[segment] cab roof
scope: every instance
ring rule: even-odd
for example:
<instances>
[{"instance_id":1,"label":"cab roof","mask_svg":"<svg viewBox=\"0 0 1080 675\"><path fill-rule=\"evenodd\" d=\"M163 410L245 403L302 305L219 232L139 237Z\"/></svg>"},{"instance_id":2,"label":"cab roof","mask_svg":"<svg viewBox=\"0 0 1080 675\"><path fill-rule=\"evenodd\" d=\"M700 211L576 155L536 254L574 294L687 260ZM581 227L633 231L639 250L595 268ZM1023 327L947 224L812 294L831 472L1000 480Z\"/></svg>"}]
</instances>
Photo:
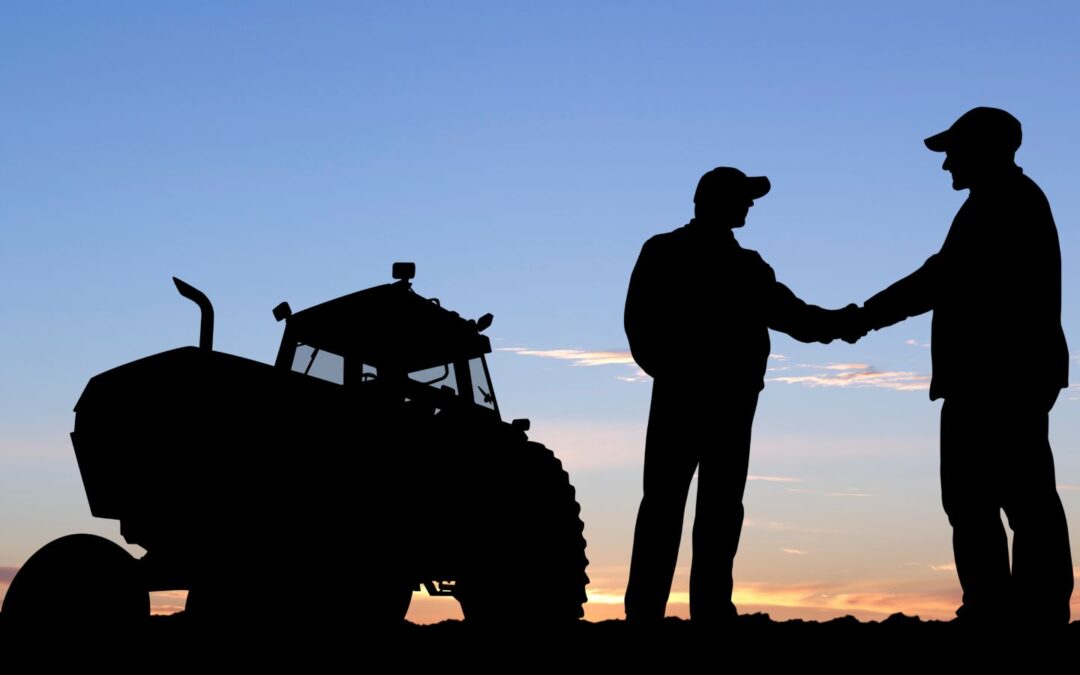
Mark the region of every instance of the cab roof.
<instances>
[{"instance_id":1,"label":"cab roof","mask_svg":"<svg viewBox=\"0 0 1080 675\"><path fill-rule=\"evenodd\" d=\"M337 298L295 313L287 319L285 338L350 358L356 358L377 368L401 369L412 372L455 361L470 359L491 352L489 339L480 333L475 322L441 307L435 299L424 298L413 291L408 280L374 287Z\"/></svg>"}]
</instances>

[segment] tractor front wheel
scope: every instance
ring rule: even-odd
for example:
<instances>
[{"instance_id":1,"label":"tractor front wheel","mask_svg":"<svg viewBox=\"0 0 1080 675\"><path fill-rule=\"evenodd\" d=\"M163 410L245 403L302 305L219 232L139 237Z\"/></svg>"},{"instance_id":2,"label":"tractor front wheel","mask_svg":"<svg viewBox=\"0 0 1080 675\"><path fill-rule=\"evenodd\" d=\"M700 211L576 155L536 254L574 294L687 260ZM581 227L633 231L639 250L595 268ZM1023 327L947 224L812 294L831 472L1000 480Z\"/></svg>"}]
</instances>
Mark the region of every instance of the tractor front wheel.
<instances>
[{"instance_id":1,"label":"tractor front wheel","mask_svg":"<svg viewBox=\"0 0 1080 675\"><path fill-rule=\"evenodd\" d=\"M492 505L486 517L488 527L486 541L475 551L467 570L459 580L456 594L466 620L473 623L494 624L504 622L512 615L522 622L548 626L575 622L582 617L587 582L584 529L575 492L561 463L546 446L530 441L501 453L503 463L486 486Z\"/></svg>"}]
</instances>

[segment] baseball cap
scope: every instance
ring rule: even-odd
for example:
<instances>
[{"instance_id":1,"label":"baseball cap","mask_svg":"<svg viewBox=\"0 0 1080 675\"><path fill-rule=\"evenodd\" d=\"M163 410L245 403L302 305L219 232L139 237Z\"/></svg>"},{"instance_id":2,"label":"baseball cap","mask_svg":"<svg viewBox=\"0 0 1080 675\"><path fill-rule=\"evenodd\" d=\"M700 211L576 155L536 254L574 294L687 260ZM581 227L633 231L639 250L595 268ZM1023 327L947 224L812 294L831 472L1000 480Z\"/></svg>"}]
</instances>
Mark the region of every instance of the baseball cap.
<instances>
[{"instance_id":1,"label":"baseball cap","mask_svg":"<svg viewBox=\"0 0 1080 675\"><path fill-rule=\"evenodd\" d=\"M709 199L741 197L742 198L757 199L768 193L771 187L769 179L764 176L748 176L741 171L731 167L717 167L703 175L699 181L694 197L694 203L697 204Z\"/></svg>"},{"instance_id":2,"label":"baseball cap","mask_svg":"<svg viewBox=\"0 0 1080 675\"><path fill-rule=\"evenodd\" d=\"M1020 147L1022 137L1021 124L1013 115L1001 109L989 107L976 107L963 114L947 130L925 139L926 147L935 152L944 152L960 148L976 148L1014 152Z\"/></svg>"}]
</instances>

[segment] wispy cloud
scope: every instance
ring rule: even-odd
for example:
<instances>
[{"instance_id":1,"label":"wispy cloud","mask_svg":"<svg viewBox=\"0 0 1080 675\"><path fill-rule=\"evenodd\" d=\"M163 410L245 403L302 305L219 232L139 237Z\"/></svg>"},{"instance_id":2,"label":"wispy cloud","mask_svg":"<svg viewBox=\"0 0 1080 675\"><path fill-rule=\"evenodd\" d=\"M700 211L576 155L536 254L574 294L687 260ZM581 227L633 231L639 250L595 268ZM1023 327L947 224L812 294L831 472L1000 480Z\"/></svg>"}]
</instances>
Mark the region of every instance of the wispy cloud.
<instances>
[{"instance_id":1,"label":"wispy cloud","mask_svg":"<svg viewBox=\"0 0 1080 675\"><path fill-rule=\"evenodd\" d=\"M937 572L956 572L956 567L954 563L944 563L946 564L935 565L931 565L930 569Z\"/></svg>"},{"instance_id":2,"label":"wispy cloud","mask_svg":"<svg viewBox=\"0 0 1080 675\"><path fill-rule=\"evenodd\" d=\"M871 387L905 391L917 391L929 389L930 376L907 371L881 371L869 364L859 363L838 363L821 365L803 364L791 369L803 370L807 373L771 377L766 380L815 387Z\"/></svg>"},{"instance_id":3,"label":"wispy cloud","mask_svg":"<svg viewBox=\"0 0 1080 675\"><path fill-rule=\"evenodd\" d=\"M930 348L930 343L926 342L920 342L914 339L905 340L905 344L911 346L915 346L923 348Z\"/></svg>"},{"instance_id":4,"label":"wispy cloud","mask_svg":"<svg viewBox=\"0 0 1080 675\"><path fill-rule=\"evenodd\" d=\"M857 488L827 491L803 488L788 488L786 491L790 493L816 495L828 497L877 497L877 493Z\"/></svg>"},{"instance_id":5,"label":"wispy cloud","mask_svg":"<svg viewBox=\"0 0 1080 675\"><path fill-rule=\"evenodd\" d=\"M650 376L638 367L629 350L588 350L576 348L562 348L542 350L523 347L506 347L495 350L526 356L556 360L567 362L572 366L583 366L587 367L613 365L630 366L634 368L633 374L615 376L618 380L626 382L641 382L650 380ZM784 362L788 360L787 356L780 354L769 354L769 359L773 361ZM770 370L789 370L788 366L770 368Z\"/></svg>"},{"instance_id":6,"label":"wispy cloud","mask_svg":"<svg viewBox=\"0 0 1080 675\"><path fill-rule=\"evenodd\" d=\"M792 548L781 548L780 550L785 553L793 555L802 556L807 554L807 552L803 550Z\"/></svg>"},{"instance_id":7,"label":"wispy cloud","mask_svg":"<svg viewBox=\"0 0 1080 675\"><path fill-rule=\"evenodd\" d=\"M522 355L566 361L571 361L571 365L578 366L623 365L634 364L633 358L629 351L591 351L579 349L560 349L538 350L521 347L499 348L497 351L513 352Z\"/></svg>"},{"instance_id":8,"label":"wispy cloud","mask_svg":"<svg viewBox=\"0 0 1080 675\"><path fill-rule=\"evenodd\" d=\"M783 521L769 520L748 517L744 519L743 526L744 529L754 529L772 532L793 532L801 534L842 534L847 531L837 528L829 528L809 527Z\"/></svg>"},{"instance_id":9,"label":"wispy cloud","mask_svg":"<svg viewBox=\"0 0 1080 675\"><path fill-rule=\"evenodd\" d=\"M572 366L582 366L589 367L613 365L634 367L633 374L615 376L618 380L626 382L642 382L650 379L648 375L637 366L629 350L604 350L594 351L572 348L566 348L542 350L523 347L498 348L498 351L514 353L518 355L549 359L567 362Z\"/></svg>"},{"instance_id":10,"label":"wispy cloud","mask_svg":"<svg viewBox=\"0 0 1080 675\"><path fill-rule=\"evenodd\" d=\"M804 479L795 477L778 476L747 475L747 481L758 481L782 483L799 483L804 482Z\"/></svg>"},{"instance_id":11,"label":"wispy cloud","mask_svg":"<svg viewBox=\"0 0 1080 675\"><path fill-rule=\"evenodd\" d=\"M921 391L929 388L930 376L908 371L882 371L866 363L791 364L787 356L780 354L769 354L769 360L781 364L768 367L768 373L786 373L766 378L766 380L815 387L868 387L889 389L901 391ZM633 373L615 376L618 380L626 382L644 382L651 378L637 366L629 350L589 350L577 348L535 349L524 347L506 347L496 350L526 356L561 361L576 367L590 367L614 365L633 368Z\"/></svg>"},{"instance_id":12,"label":"wispy cloud","mask_svg":"<svg viewBox=\"0 0 1080 675\"><path fill-rule=\"evenodd\" d=\"M1058 484L1057 487L1058 490L1067 491L1080 491L1080 485L1064 484Z\"/></svg>"},{"instance_id":13,"label":"wispy cloud","mask_svg":"<svg viewBox=\"0 0 1080 675\"><path fill-rule=\"evenodd\" d=\"M802 366L805 367L815 367L827 370L836 371L865 371L871 369L870 364L856 363L841 363L837 364L830 364L819 366Z\"/></svg>"}]
</instances>

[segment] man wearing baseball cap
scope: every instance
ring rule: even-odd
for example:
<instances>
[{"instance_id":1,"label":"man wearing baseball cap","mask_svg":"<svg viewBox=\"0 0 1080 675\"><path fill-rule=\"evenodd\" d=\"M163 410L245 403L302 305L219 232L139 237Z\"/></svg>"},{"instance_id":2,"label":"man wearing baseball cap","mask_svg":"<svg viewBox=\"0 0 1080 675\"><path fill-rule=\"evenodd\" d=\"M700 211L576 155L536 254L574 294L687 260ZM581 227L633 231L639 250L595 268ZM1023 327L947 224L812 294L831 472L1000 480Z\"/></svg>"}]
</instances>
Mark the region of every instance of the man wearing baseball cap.
<instances>
[{"instance_id":1,"label":"man wearing baseball cap","mask_svg":"<svg viewBox=\"0 0 1080 675\"><path fill-rule=\"evenodd\" d=\"M628 622L655 623L663 618L675 568L688 489L696 468L698 472L698 491L693 532L693 559L690 584L690 613L695 622L725 622L735 618L736 610L731 602L733 562L741 532L752 423L770 349L769 327L806 342L828 342L842 334L853 342L859 315L855 307L832 311L804 303L776 279L773 269L754 251L741 248L732 231L744 225L750 207L771 189L767 177L749 177L735 168L719 167L701 177L694 197L695 217L685 226L651 238L644 244L631 277L623 318L633 358L654 379L645 451L644 492L637 518L625 606Z\"/></svg>"},{"instance_id":2,"label":"man wearing baseball cap","mask_svg":"<svg viewBox=\"0 0 1080 675\"><path fill-rule=\"evenodd\" d=\"M878 329L933 310L931 400L944 399L941 415L941 484L943 505L952 526L955 562L964 597L957 614L961 623L986 624L1007 620L1063 625L1069 621L1073 574L1066 518L1056 489L1053 459L1048 439L1048 415L1061 389L1068 386L1068 351L1061 324L1061 259L1057 231L1048 201L1039 187L1013 161L1022 138L1020 121L1004 110L982 107L965 112L949 129L924 140L929 150L946 153L943 168L952 174L953 189L971 191L956 216L940 251L913 273L865 302L863 327ZM1000 512L1004 510L1014 534L1012 565Z\"/></svg>"}]
</instances>

